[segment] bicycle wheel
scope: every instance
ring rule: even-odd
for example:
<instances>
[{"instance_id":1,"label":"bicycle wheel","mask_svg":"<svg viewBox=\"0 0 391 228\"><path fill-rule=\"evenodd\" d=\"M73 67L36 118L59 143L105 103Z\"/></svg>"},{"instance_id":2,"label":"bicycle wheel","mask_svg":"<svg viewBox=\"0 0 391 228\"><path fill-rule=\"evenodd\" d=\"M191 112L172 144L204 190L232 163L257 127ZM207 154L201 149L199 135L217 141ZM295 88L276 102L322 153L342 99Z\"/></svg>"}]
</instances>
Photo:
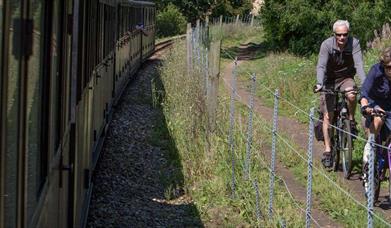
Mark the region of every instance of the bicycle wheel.
<instances>
[{"instance_id":1,"label":"bicycle wheel","mask_svg":"<svg viewBox=\"0 0 391 228\"><path fill-rule=\"evenodd\" d=\"M352 136L347 133L351 133L351 129L350 120L344 120L342 126L343 131L339 131L340 150L342 154L342 165L344 176L347 180L350 177L352 169Z\"/></svg>"},{"instance_id":2,"label":"bicycle wheel","mask_svg":"<svg viewBox=\"0 0 391 228\"><path fill-rule=\"evenodd\" d=\"M385 144L387 147L387 166L389 171L388 176L389 174L388 179L389 186L388 192L389 194L388 199L390 203L391 201L391 136L388 136L388 137Z\"/></svg>"},{"instance_id":3,"label":"bicycle wheel","mask_svg":"<svg viewBox=\"0 0 391 228\"><path fill-rule=\"evenodd\" d=\"M377 202L379 197L380 191L380 187L381 183L380 174L378 171L375 171L374 178L374 202ZM374 169L377 170L377 168Z\"/></svg>"},{"instance_id":4,"label":"bicycle wheel","mask_svg":"<svg viewBox=\"0 0 391 228\"><path fill-rule=\"evenodd\" d=\"M340 154L339 151L339 143L338 134L336 134L336 130L334 129L333 128L332 135L332 139L331 137L332 143L332 165L333 169L335 172L338 171L339 167Z\"/></svg>"}]
</instances>

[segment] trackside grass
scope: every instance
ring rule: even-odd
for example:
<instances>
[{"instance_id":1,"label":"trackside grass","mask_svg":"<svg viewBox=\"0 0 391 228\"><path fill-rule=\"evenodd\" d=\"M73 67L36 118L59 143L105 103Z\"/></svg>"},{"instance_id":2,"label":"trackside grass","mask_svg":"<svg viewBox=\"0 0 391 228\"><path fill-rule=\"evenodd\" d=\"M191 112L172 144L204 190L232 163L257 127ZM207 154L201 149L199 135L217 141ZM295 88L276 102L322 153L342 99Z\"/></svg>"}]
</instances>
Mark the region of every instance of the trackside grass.
<instances>
[{"instance_id":1,"label":"trackside grass","mask_svg":"<svg viewBox=\"0 0 391 228\"><path fill-rule=\"evenodd\" d=\"M282 182L276 178L274 200L274 215L272 219L267 219L267 213L269 177L269 171L266 166L267 163L261 152L270 146L270 140L264 137L261 128L265 123L261 122L254 123L254 139L251 168L251 180L245 180L243 174L246 143L246 127L247 109L238 103L236 108L234 136L235 148L235 193L232 197L232 161L228 143L229 117L229 96L221 87L217 117L217 128L210 136L208 141L206 136L205 99L202 87L202 77L196 72L189 76L186 69L185 44L181 42L174 48L164 61L160 69L160 74L156 76L156 80L161 80L161 86L155 89L156 103L162 107L165 117L165 123L168 127L168 133L175 148L167 147L171 150L176 150L179 156L173 157L172 164L181 168L184 176L184 191L191 196L206 226L218 226L229 227L246 226L253 227L257 226L278 227L284 221L291 227L304 227L304 213L298 209L297 204L291 199ZM256 181L259 187L260 197L260 208L262 219L259 224L256 218L256 193L252 181ZM160 131L155 135L161 135ZM170 191L166 197L170 197ZM260 162L265 160L265 164Z\"/></svg>"}]
</instances>

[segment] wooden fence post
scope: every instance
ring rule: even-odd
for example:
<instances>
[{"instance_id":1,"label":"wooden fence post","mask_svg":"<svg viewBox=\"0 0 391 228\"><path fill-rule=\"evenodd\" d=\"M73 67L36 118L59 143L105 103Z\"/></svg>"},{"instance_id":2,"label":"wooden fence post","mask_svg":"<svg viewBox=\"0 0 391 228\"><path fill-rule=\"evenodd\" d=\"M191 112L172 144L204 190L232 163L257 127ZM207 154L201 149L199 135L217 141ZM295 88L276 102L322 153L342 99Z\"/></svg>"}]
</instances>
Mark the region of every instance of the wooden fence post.
<instances>
[{"instance_id":1,"label":"wooden fence post","mask_svg":"<svg viewBox=\"0 0 391 228\"><path fill-rule=\"evenodd\" d=\"M188 76L190 76L193 68L192 65L192 55L193 51L192 40L192 32L191 23L188 23L187 26L187 38L186 36L187 44L187 66Z\"/></svg>"}]
</instances>

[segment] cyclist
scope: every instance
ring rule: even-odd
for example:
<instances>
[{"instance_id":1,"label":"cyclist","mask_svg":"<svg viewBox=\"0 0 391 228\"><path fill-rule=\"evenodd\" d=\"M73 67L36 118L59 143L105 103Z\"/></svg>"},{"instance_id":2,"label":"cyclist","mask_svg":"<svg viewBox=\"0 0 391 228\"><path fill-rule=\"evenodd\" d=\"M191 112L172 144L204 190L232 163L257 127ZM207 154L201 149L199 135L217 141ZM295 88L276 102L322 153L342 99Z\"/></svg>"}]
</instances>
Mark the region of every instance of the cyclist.
<instances>
[{"instance_id":1,"label":"cyclist","mask_svg":"<svg viewBox=\"0 0 391 228\"><path fill-rule=\"evenodd\" d=\"M317 66L317 83L315 88L315 92L319 92L322 88L342 91L353 90L356 85L354 79L355 74L357 73L362 83L365 79L365 74L363 66L362 54L359 40L353 37L349 36L350 26L349 22L345 20L337 20L333 26L334 35L323 41L320 48L319 56ZM320 109L323 116L323 122L322 126L324 138L324 143L325 147L322 159L322 162L325 167L332 167L331 156L331 145L329 131L331 129L330 122L333 118L333 113L335 106L335 95L321 93L320 98ZM356 104L356 93L353 91L346 94L349 112L349 117L351 124L352 133L357 135L356 121L355 123L354 116Z\"/></svg>"},{"instance_id":2,"label":"cyclist","mask_svg":"<svg viewBox=\"0 0 391 228\"><path fill-rule=\"evenodd\" d=\"M368 140L366 144L364 149L363 160L364 164L369 161L370 142L374 141L375 137L379 134L380 130L385 123L388 129L391 129L391 117L383 118L379 116L369 116L376 110L382 112L387 111L391 111L391 47L388 47L383 50L379 59L379 63L374 64L371 68L366 79L363 84L361 90L360 105L361 103L361 110L366 116L366 125L369 129Z\"/></svg>"}]
</instances>

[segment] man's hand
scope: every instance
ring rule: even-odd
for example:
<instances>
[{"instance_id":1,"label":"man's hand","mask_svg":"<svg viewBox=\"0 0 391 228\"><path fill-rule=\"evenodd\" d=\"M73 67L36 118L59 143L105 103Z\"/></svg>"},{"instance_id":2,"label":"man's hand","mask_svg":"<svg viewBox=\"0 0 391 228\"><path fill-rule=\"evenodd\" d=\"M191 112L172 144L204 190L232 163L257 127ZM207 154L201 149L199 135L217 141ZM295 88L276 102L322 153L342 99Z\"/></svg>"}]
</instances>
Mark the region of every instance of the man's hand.
<instances>
[{"instance_id":1,"label":"man's hand","mask_svg":"<svg viewBox=\"0 0 391 228\"><path fill-rule=\"evenodd\" d=\"M313 89L313 92L316 93L320 92L323 87L321 84L316 84Z\"/></svg>"}]
</instances>

